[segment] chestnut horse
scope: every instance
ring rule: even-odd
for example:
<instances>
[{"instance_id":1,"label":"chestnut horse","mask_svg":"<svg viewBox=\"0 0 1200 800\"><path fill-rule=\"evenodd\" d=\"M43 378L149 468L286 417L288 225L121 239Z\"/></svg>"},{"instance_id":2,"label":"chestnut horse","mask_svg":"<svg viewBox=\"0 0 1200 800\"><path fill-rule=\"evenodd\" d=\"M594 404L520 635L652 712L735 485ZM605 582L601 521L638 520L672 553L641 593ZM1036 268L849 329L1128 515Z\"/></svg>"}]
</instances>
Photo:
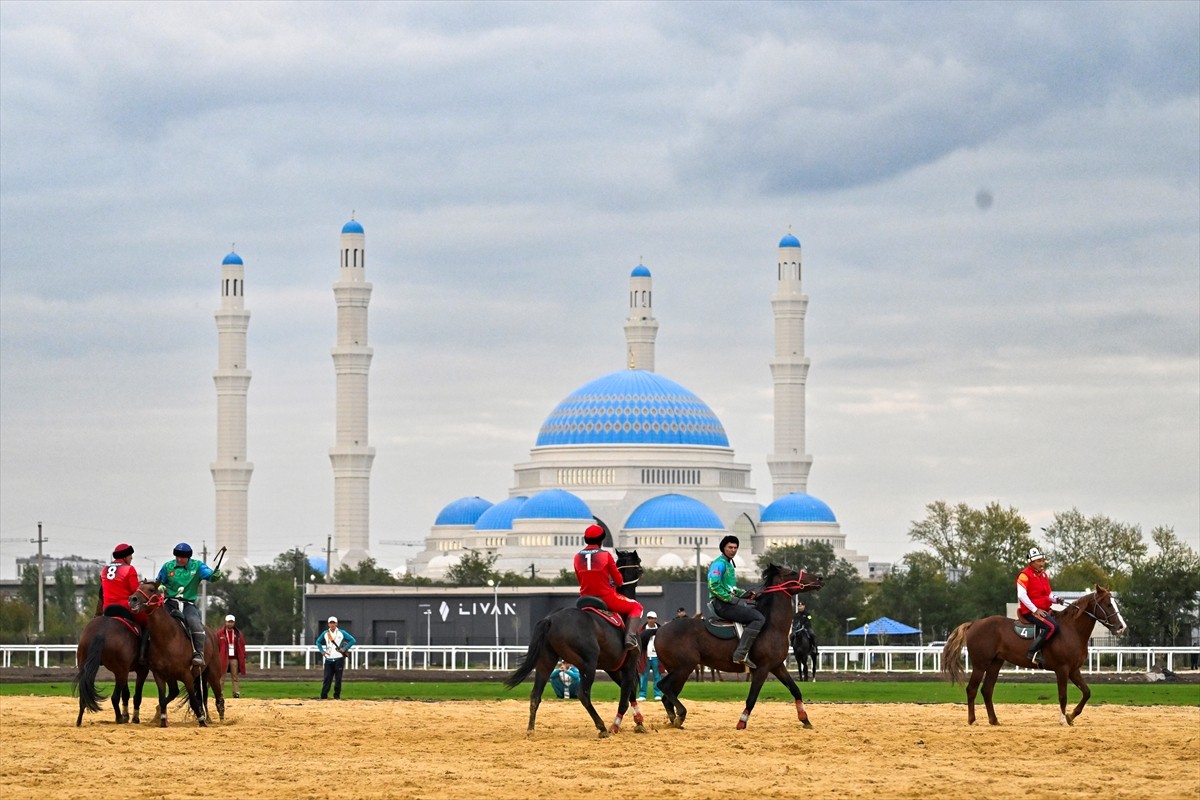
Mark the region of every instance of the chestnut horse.
<instances>
[{"instance_id":1,"label":"chestnut horse","mask_svg":"<svg viewBox=\"0 0 1200 800\"><path fill-rule=\"evenodd\" d=\"M148 615L147 627L150 633L149 664L158 686L160 727L168 727L167 706L179 693L178 684L182 684L187 693L187 703L201 727L207 727L207 688L212 687L220 720L224 719L223 677L221 673L214 631L206 628L205 667L192 667L192 640L181 621L173 617L165 608L165 597L157 591L153 582L142 584L131 600L131 606L135 612L145 611Z\"/></svg>"},{"instance_id":2,"label":"chestnut horse","mask_svg":"<svg viewBox=\"0 0 1200 800\"><path fill-rule=\"evenodd\" d=\"M789 600L794 594L821 589L824 578L771 564L763 573L764 586L757 596L756 605L766 620L750 651L752 661L757 665L751 671L751 687L736 729L744 730L768 674L774 675L793 695L799 720L807 728L811 728L800 690L787 669L792 610ZM739 638L722 639L707 630L706 620L679 618L661 627L656 637L656 648L661 669L667 673L658 683L662 691L662 701L672 726L682 729L687 712L678 695L698 664L722 671L745 671L749 667L731 661Z\"/></svg>"},{"instance_id":3,"label":"chestnut horse","mask_svg":"<svg viewBox=\"0 0 1200 800\"><path fill-rule=\"evenodd\" d=\"M136 686L132 722L138 723L144 682L148 673L148 665L137 665L139 637L124 619L113 616L95 616L83 628L77 648L78 671L73 681L73 691L79 696L79 713L75 724L80 727L85 711L99 712L104 695L96 686L96 678L101 665L114 675L115 685L111 700L117 724L130 723L129 703L130 694L128 677L131 671L136 671Z\"/></svg>"},{"instance_id":4,"label":"chestnut horse","mask_svg":"<svg viewBox=\"0 0 1200 800\"><path fill-rule=\"evenodd\" d=\"M1098 620L1115 635L1123 633L1126 627L1113 596L1107 588L1096 585L1093 591L1076 600L1054 616L1059 630L1042 649L1046 669L1054 671L1057 678L1061 725L1071 725L1081 713L1090 696L1090 689L1083 679L1081 669L1087 658L1088 642ZM1001 668L1006 661L1020 667L1038 669L1026 656L1029 643L1014 631L1015 620L998 615L960 624L947 640L942 652L942 671L956 684L966 675L961 659L961 651L965 647L973 671L966 687L969 725L976 723L975 696L982 679L982 692L990 724L999 725L993 706L993 690ZM1082 696L1077 706L1068 714L1066 710L1068 679L1080 689Z\"/></svg>"},{"instance_id":5,"label":"chestnut horse","mask_svg":"<svg viewBox=\"0 0 1200 800\"><path fill-rule=\"evenodd\" d=\"M587 711L602 738L619 732L624 715L630 706L634 708L636 732L645 732L644 721L636 700L639 679L636 652L624 650L625 631L603 620L594 613L583 609L590 598L580 598L576 607L558 609L542 619L534 626L527 652L522 662L504 681L505 687L513 688L534 672L534 682L530 697L530 711L527 736L533 733L538 708L549 677L560 658L577 666L580 673L579 699ZM619 686L618 714L608 729L592 704L591 690L598 669L604 670ZM616 564L623 577L623 585L617 591L632 599L643 570L637 551L616 550Z\"/></svg>"}]
</instances>

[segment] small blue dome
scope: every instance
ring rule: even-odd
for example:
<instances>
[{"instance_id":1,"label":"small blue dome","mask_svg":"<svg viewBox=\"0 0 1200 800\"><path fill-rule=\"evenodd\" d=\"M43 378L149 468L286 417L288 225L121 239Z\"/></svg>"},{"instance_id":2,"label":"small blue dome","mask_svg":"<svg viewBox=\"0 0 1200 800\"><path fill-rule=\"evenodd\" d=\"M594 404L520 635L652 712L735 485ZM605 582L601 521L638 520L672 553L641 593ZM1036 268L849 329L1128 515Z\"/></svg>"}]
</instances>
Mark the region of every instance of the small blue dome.
<instances>
[{"instance_id":1,"label":"small blue dome","mask_svg":"<svg viewBox=\"0 0 1200 800\"><path fill-rule=\"evenodd\" d=\"M789 232L780 240L779 247L794 247L798 248L802 245L797 238Z\"/></svg>"},{"instance_id":2,"label":"small blue dome","mask_svg":"<svg viewBox=\"0 0 1200 800\"><path fill-rule=\"evenodd\" d=\"M360 223L352 218L342 228L342 234L363 234L364 230Z\"/></svg>"},{"instance_id":3,"label":"small blue dome","mask_svg":"<svg viewBox=\"0 0 1200 800\"><path fill-rule=\"evenodd\" d=\"M222 265L243 265L243 259L235 252L231 252L225 256L222 262Z\"/></svg>"},{"instance_id":4,"label":"small blue dome","mask_svg":"<svg viewBox=\"0 0 1200 800\"><path fill-rule=\"evenodd\" d=\"M474 525L483 513L494 505L490 502L477 496L464 497L447 504L440 512L435 521L434 525Z\"/></svg>"},{"instance_id":5,"label":"small blue dome","mask_svg":"<svg viewBox=\"0 0 1200 800\"><path fill-rule=\"evenodd\" d=\"M625 525L625 529L706 529L725 530L724 526L717 515L701 501L678 494L672 493L653 498L641 504L633 513Z\"/></svg>"},{"instance_id":6,"label":"small blue dome","mask_svg":"<svg viewBox=\"0 0 1200 800\"><path fill-rule=\"evenodd\" d=\"M647 267L639 263L633 270L630 277L651 277L651 274Z\"/></svg>"},{"instance_id":7,"label":"small blue dome","mask_svg":"<svg viewBox=\"0 0 1200 800\"><path fill-rule=\"evenodd\" d=\"M689 390L658 374L641 370L623 370L597 379L577 389L559 404L544 421L535 446L599 444L660 444L728 447L729 443L721 422L707 405Z\"/></svg>"},{"instance_id":8,"label":"small blue dome","mask_svg":"<svg viewBox=\"0 0 1200 800\"><path fill-rule=\"evenodd\" d=\"M557 519L584 520L591 522L593 515L586 503L572 493L559 489L552 489L534 495L520 507L513 519Z\"/></svg>"},{"instance_id":9,"label":"small blue dome","mask_svg":"<svg viewBox=\"0 0 1200 800\"><path fill-rule=\"evenodd\" d=\"M511 530L513 519L522 506L529 498L526 495L507 499L490 507L480 515L475 524L475 530Z\"/></svg>"},{"instance_id":10,"label":"small blue dome","mask_svg":"<svg viewBox=\"0 0 1200 800\"><path fill-rule=\"evenodd\" d=\"M806 493L789 493L770 504L762 513L760 519L760 523L777 522L837 522L836 517L828 505L818 498Z\"/></svg>"}]
</instances>

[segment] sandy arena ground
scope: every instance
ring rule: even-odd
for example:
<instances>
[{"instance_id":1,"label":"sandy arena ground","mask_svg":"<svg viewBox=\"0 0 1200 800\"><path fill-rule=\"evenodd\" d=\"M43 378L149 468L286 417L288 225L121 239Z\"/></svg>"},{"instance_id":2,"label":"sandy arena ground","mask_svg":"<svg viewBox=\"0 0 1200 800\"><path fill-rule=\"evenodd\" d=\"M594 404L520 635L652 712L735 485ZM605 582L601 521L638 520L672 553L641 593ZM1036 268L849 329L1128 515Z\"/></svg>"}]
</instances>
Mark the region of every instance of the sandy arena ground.
<instances>
[{"instance_id":1,"label":"sandy arena ground","mask_svg":"<svg viewBox=\"0 0 1200 800\"><path fill-rule=\"evenodd\" d=\"M526 739L527 699L479 702L229 700L226 722L204 730L175 712L170 729L114 724L109 707L74 727L78 702L71 698L0 697L0 784L3 798L114 797L114 787L127 787L129 795L167 800L230 797L246 800L296 798L579 799L610 788L620 793L618 776L638 781L640 798L726 799L883 797L928 800L963 797L1012 798L1200 798L1200 708L1090 706L1073 728L1059 726L1055 707L999 705L1000 727L966 726L964 705L808 705L815 729L802 730L790 702L760 702L745 732L734 730L741 704L692 702L686 730L667 729L660 705L648 717L650 732L641 736L629 730L600 741L577 701L544 700L534 737ZM1030 743L1037 746L1037 761L1021 758ZM607 719L616 709L604 703L598 709Z\"/></svg>"}]
</instances>

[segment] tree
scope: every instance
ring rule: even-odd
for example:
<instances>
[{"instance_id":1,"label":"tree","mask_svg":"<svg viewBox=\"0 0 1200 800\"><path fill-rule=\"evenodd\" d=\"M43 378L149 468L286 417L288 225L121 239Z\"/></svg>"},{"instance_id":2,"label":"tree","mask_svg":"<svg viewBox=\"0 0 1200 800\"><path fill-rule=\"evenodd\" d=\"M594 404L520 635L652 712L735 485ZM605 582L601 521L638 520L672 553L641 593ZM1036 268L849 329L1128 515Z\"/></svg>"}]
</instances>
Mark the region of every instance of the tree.
<instances>
[{"instance_id":1,"label":"tree","mask_svg":"<svg viewBox=\"0 0 1200 800\"><path fill-rule=\"evenodd\" d=\"M980 511L961 502L952 508L943 500L926 505L927 515L925 520L912 522L909 533L909 538L930 548L948 576L954 577L956 573L968 573L984 565L996 563L1014 567L1014 572L1025 566L1027 550L1037 544L1030 536L1030 527L1015 508L1003 509L998 502L992 502Z\"/></svg>"},{"instance_id":2,"label":"tree","mask_svg":"<svg viewBox=\"0 0 1200 800\"><path fill-rule=\"evenodd\" d=\"M784 564L802 568L809 573L822 576L826 582L821 589L800 595L812 613L814 631L820 640L833 643L841 636L843 621L848 617L857 616L862 609L864 597L864 586L856 568L845 559L837 557L832 546L818 540L770 548L755 560L759 569L765 569L771 564ZM745 576L739 576L739 583L745 583Z\"/></svg>"},{"instance_id":3,"label":"tree","mask_svg":"<svg viewBox=\"0 0 1200 800\"><path fill-rule=\"evenodd\" d=\"M301 550L295 549L279 554L272 564L258 566L241 572L236 580L224 579L211 584L210 595L217 606L227 612L236 614L248 643L273 644L286 644L292 642L301 629L301 614L300 579L303 574L305 556Z\"/></svg>"},{"instance_id":4,"label":"tree","mask_svg":"<svg viewBox=\"0 0 1200 800\"><path fill-rule=\"evenodd\" d=\"M457 562L448 568L445 575L446 583L457 586L471 586L475 587L487 585L488 580L496 580L500 578L499 573L495 571L494 566L499 557L497 554L485 554L471 549Z\"/></svg>"},{"instance_id":5,"label":"tree","mask_svg":"<svg viewBox=\"0 0 1200 800\"><path fill-rule=\"evenodd\" d=\"M1046 528L1047 546L1052 562L1060 570L1083 565L1092 564L1100 570L1101 576L1096 582L1109 586L1123 582L1131 573L1133 566L1145 557L1148 549L1139 526L1119 523L1102 514L1087 518L1075 507L1069 511L1056 513L1050 526ZM1084 565L1085 572L1090 572Z\"/></svg>"},{"instance_id":6,"label":"tree","mask_svg":"<svg viewBox=\"0 0 1200 800\"><path fill-rule=\"evenodd\" d=\"M1135 644L1172 646L1186 644L1193 626L1197 624L1197 603L1200 598L1200 556L1177 537L1171 527L1156 527L1150 536L1158 550L1158 555L1140 561L1133 566L1129 587L1121 594L1119 600L1131 642Z\"/></svg>"},{"instance_id":7,"label":"tree","mask_svg":"<svg viewBox=\"0 0 1200 800\"><path fill-rule=\"evenodd\" d=\"M364 585L396 585L400 582L388 570L378 567L375 559L369 557L364 559L354 567L344 564L340 565L331 578L332 583L341 584Z\"/></svg>"}]
</instances>

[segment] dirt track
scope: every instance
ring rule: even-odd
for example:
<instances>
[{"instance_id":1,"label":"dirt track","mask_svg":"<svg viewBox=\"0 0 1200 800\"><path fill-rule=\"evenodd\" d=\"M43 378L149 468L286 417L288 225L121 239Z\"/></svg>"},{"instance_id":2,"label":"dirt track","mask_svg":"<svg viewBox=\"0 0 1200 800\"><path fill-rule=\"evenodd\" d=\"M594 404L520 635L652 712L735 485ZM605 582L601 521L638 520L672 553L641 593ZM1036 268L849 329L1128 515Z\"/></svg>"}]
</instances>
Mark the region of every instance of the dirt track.
<instances>
[{"instance_id":1,"label":"dirt track","mask_svg":"<svg viewBox=\"0 0 1200 800\"><path fill-rule=\"evenodd\" d=\"M86 715L82 729L74 727L77 705L73 698L0 697L0 780L4 798L112 796L114 785L166 800L227 796L245 800L285 798L413 798L513 800L531 798L574 800L617 785L616 775L635 776L643 798L853 798L869 796L937 800L968 796L998 798L1200 798L1200 708L1090 706L1072 729L1059 726L1055 707L1014 705L997 707L1002 725L967 727L963 705L808 705L815 729L803 731L789 702L759 703L745 732L734 730L741 704L693 702L685 731L668 729L660 705L647 716L652 732L598 739L578 702L549 699L541 704L535 736L526 739L527 701L474 702L230 700L226 722L203 730L176 713L170 728L114 725L110 711ZM1020 758L1027 743L1038 746L1038 764ZM598 708L606 719L615 712L610 703ZM219 789L222 773L236 782Z\"/></svg>"}]
</instances>

